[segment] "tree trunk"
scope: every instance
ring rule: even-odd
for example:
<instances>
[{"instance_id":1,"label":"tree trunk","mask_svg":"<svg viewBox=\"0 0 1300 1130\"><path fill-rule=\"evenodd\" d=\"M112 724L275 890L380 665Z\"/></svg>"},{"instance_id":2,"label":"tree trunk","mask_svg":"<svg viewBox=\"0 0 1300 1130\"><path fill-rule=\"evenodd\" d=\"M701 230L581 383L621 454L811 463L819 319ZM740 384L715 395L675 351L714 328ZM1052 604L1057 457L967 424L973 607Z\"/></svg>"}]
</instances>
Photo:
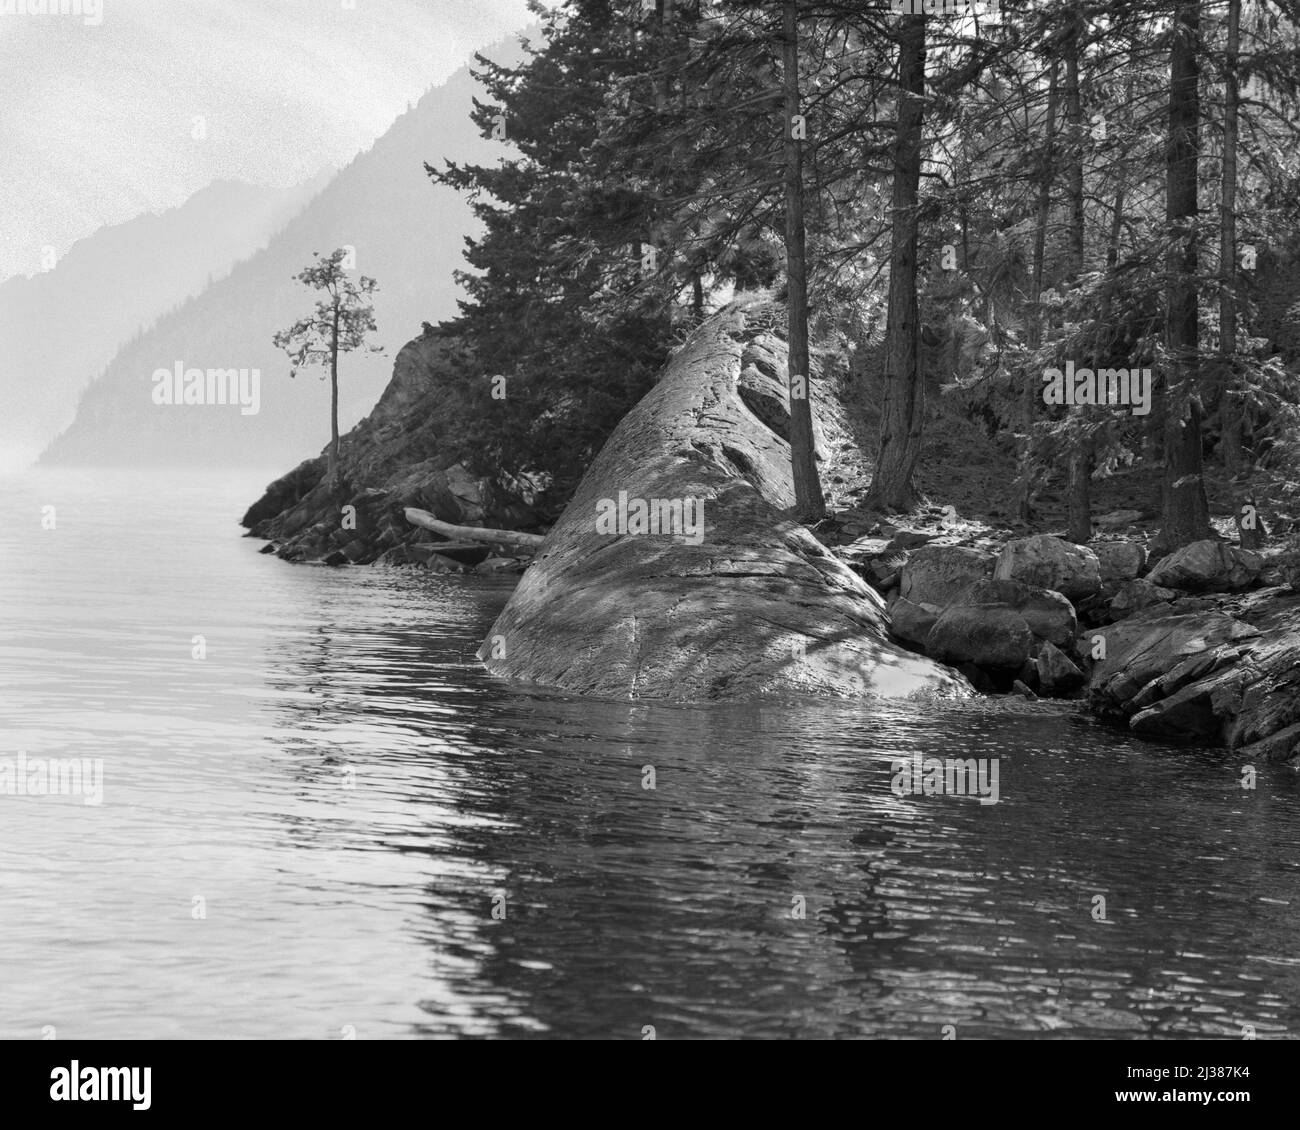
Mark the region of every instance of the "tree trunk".
<instances>
[{"instance_id":1,"label":"tree trunk","mask_svg":"<svg viewBox=\"0 0 1300 1130\"><path fill-rule=\"evenodd\" d=\"M1241 0L1229 0L1226 16L1227 28L1224 67L1225 98L1223 131L1220 218L1220 349L1223 378L1220 407L1221 443L1225 472L1230 480L1237 480L1243 471L1242 446L1244 402L1238 392L1236 372L1237 307L1236 303L1237 269L1236 219L1240 28ZM1253 549L1262 548L1264 528L1256 510L1253 492L1248 481L1240 490L1234 490L1234 518L1241 546Z\"/></svg>"},{"instance_id":2,"label":"tree trunk","mask_svg":"<svg viewBox=\"0 0 1300 1130\"><path fill-rule=\"evenodd\" d=\"M1085 27L1081 9L1075 0L1071 14L1071 31L1065 45L1065 113L1070 137L1066 177L1067 196L1069 203L1068 245L1070 282L1075 285L1084 267L1085 244L1084 215L1084 127L1079 78L1079 58L1083 48Z\"/></svg>"},{"instance_id":3,"label":"tree trunk","mask_svg":"<svg viewBox=\"0 0 1300 1130\"><path fill-rule=\"evenodd\" d=\"M1041 297L1043 284L1046 232L1050 217L1052 180L1055 172L1054 161L1057 103L1057 63L1054 58L1050 64L1048 98L1046 112L1044 147L1040 171L1036 222L1032 255L1032 307L1027 328L1027 345L1032 352L1042 346L1043 328ZM1031 374L1026 374L1021 396L1021 428L1022 434L1017 485L1017 511L1020 521L1027 524L1033 519L1032 431L1041 387Z\"/></svg>"},{"instance_id":4,"label":"tree trunk","mask_svg":"<svg viewBox=\"0 0 1300 1130\"><path fill-rule=\"evenodd\" d=\"M825 516L825 504L815 460L811 404L803 186L801 140L795 136L794 117L800 113L796 0L783 0L783 72L785 103L785 174L789 401L790 405L790 443L797 516L803 522L815 521Z\"/></svg>"},{"instance_id":5,"label":"tree trunk","mask_svg":"<svg viewBox=\"0 0 1300 1130\"><path fill-rule=\"evenodd\" d=\"M1083 47L1085 27L1082 11L1077 1L1072 6L1070 36L1065 46L1066 56L1065 111L1070 137L1066 182L1069 205L1069 277L1072 286L1077 286L1085 265L1085 223L1083 175L1084 125L1079 78L1079 61ZM1077 543L1086 543L1092 536L1090 487L1093 468L1094 443L1091 431L1085 431L1074 444L1069 455L1069 474L1067 488L1068 538ZM1082 407L1085 418L1094 415L1097 410ZM1093 357L1094 367L1100 360Z\"/></svg>"},{"instance_id":6,"label":"tree trunk","mask_svg":"<svg viewBox=\"0 0 1300 1130\"><path fill-rule=\"evenodd\" d=\"M1067 491L1067 539L1078 544L1086 544L1092 538L1091 497L1090 489L1093 466L1093 444L1091 438L1084 438L1071 453L1069 464L1069 479Z\"/></svg>"},{"instance_id":7,"label":"tree trunk","mask_svg":"<svg viewBox=\"0 0 1300 1130\"><path fill-rule=\"evenodd\" d=\"M336 488L339 484L340 441L338 419L338 392L339 300L335 298L333 312L330 377L331 381L331 442L328 463L328 476L331 489Z\"/></svg>"},{"instance_id":8,"label":"tree trunk","mask_svg":"<svg viewBox=\"0 0 1300 1130\"><path fill-rule=\"evenodd\" d=\"M1236 217L1238 118L1239 89L1238 76L1241 0L1229 0L1227 11L1227 37L1224 66L1225 100L1223 125L1220 218L1220 349L1224 377L1221 405L1222 446L1224 466L1229 478L1235 478L1241 470L1241 434L1239 402L1235 397L1235 347L1237 320L1235 297L1236 275Z\"/></svg>"},{"instance_id":9,"label":"tree trunk","mask_svg":"<svg viewBox=\"0 0 1300 1130\"><path fill-rule=\"evenodd\" d=\"M891 209L891 249L885 349L886 359L885 386L881 415L879 453L866 504L886 509L908 510L919 501L913 478L920 451L924 421L924 381L920 370L917 280L918 204L921 161L926 52L924 15L909 15L902 18L899 55L899 89Z\"/></svg>"},{"instance_id":10,"label":"tree trunk","mask_svg":"<svg viewBox=\"0 0 1300 1130\"><path fill-rule=\"evenodd\" d=\"M1175 16L1171 46L1167 168L1167 220L1172 237L1167 259L1168 282L1165 336L1171 364L1165 382L1163 525L1157 543L1164 553L1211 536L1202 464L1202 410L1197 387L1199 364L1197 279L1198 251L1195 233L1198 191L1200 38L1199 5L1195 0L1181 0Z\"/></svg>"},{"instance_id":11,"label":"tree trunk","mask_svg":"<svg viewBox=\"0 0 1300 1130\"><path fill-rule=\"evenodd\" d=\"M1102 293L1094 343L1093 368L1100 366L1111 346L1109 334L1115 269L1118 262L1126 195L1126 161L1128 144L1127 136L1121 147L1117 167L1111 218L1105 253L1107 277ZM1069 539L1078 543L1091 539L1091 474L1095 464L1096 436L1094 432L1087 437L1084 447L1077 453L1087 463L1087 477L1081 480L1081 469L1072 459L1069 501ZM1126 105L1132 106L1133 81L1131 72L1126 84Z\"/></svg>"}]
</instances>

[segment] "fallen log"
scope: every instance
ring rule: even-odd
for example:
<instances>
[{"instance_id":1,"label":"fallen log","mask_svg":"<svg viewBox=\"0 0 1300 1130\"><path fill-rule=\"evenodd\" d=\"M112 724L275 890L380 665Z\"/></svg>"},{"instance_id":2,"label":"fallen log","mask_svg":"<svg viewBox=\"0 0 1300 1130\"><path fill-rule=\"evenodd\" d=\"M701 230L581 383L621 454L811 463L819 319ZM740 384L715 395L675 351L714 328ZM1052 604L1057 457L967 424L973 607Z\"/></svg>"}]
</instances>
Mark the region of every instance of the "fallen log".
<instances>
[{"instance_id":1,"label":"fallen log","mask_svg":"<svg viewBox=\"0 0 1300 1130\"><path fill-rule=\"evenodd\" d=\"M448 538L468 540L491 544L512 545L536 550L544 540L544 536L522 532L462 526L441 521L429 512L419 508L407 507L404 512L407 521L414 525L424 528Z\"/></svg>"}]
</instances>

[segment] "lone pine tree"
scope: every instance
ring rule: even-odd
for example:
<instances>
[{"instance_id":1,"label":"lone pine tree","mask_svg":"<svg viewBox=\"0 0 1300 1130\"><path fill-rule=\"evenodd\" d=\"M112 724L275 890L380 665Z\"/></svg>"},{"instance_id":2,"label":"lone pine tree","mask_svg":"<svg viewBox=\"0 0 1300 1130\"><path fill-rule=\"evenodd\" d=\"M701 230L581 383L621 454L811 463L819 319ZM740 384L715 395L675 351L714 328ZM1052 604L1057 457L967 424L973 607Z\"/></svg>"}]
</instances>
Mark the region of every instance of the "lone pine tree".
<instances>
[{"instance_id":1,"label":"lone pine tree","mask_svg":"<svg viewBox=\"0 0 1300 1130\"><path fill-rule=\"evenodd\" d=\"M365 347L367 335L376 328L372 303L368 301L378 285L374 279L362 276L354 282L343 265L349 254L341 247L324 258L314 251L316 263L294 276L301 283L323 294L313 313L274 335L272 343L286 352L292 364L291 377L303 366L327 365L331 387L331 441L328 458L328 481L331 488L338 487L339 445L338 402L338 354ZM371 352L382 352L379 346L369 346Z\"/></svg>"}]
</instances>

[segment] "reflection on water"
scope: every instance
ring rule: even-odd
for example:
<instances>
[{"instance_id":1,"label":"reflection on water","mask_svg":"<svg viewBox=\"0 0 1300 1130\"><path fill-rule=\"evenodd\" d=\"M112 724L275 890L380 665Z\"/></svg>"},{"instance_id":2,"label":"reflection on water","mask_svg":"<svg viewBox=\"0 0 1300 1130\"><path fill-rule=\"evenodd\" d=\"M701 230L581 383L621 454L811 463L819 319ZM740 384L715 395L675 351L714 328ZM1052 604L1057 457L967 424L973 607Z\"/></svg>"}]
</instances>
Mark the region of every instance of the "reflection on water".
<instances>
[{"instance_id":1,"label":"reflection on water","mask_svg":"<svg viewBox=\"0 0 1300 1130\"><path fill-rule=\"evenodd\" d=\"M261 483L60 472L0 481L0 756L102 757L106 771L102 807L70 797L0 797L0 964L11 973L0 1001L0 1036L137 1036L386 1037L477 1035L643 1038L758 1036L939 1038L948 1024L963 1038L1029 1035L1140 1037L1292 1035L1300 1022L1300 800L1294 770L1263 766L1255 792L1240 789L1239 767L1222 753L1169 751L1132 742L1063 706L1000 700L924 709L831 703L695 707L593 702L506 688L482 672L472 654L510 591L502 582L391 571L296 568L262 555L231 523ZM1000 759L1000 803L891 792L891 760L913 754ZM57 506L57 529L41 530L41 505Z\"/></svg>"}]
</instances>

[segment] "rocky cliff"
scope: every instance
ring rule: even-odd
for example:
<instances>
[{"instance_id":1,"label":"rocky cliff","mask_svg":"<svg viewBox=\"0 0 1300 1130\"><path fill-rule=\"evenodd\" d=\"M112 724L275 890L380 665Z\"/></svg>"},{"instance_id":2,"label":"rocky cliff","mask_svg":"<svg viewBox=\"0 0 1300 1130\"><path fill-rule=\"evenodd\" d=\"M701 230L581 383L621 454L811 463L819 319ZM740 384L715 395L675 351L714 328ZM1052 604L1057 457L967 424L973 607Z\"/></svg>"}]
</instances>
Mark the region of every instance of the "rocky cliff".
<instances>
[{"instance_id":1,"label":"rocky cliff","mask_svg":"<svg viewBox=\"0 0 1300 1130\"><path fill-rule=\"evenodd\" d=\"M432 328L399 350L389 384L371 413L340 440L340 486L333 489L327 481L325 454L305 461L270 486L241 519L252 535L270 540L269 550L290 561L340 564L422 565L443 571L481 564L491 553L491 546L455 544L413 526L403 517L406 506L422 509L449 523L524 530L538 529L542 521L538 485L526 479L472 474L455 456L458 432L471 408L467 383L474 364L452 332Z\"/></svg>"}]
</instances>

